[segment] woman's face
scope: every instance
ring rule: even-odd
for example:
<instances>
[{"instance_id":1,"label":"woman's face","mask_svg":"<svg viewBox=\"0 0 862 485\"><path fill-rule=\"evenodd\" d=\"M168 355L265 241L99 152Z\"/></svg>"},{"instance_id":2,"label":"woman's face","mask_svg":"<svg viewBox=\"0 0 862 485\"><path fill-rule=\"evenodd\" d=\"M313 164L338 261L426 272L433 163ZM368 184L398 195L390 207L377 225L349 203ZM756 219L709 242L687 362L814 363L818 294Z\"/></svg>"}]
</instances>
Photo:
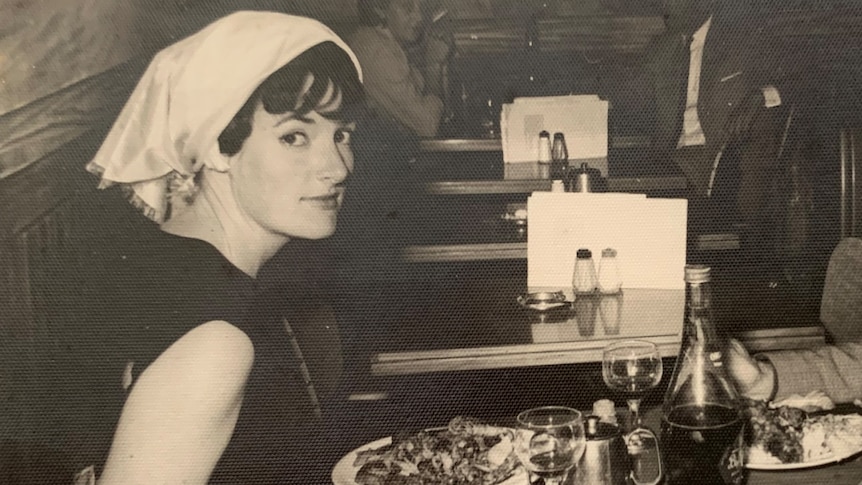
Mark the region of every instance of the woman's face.
<instances>
[{"instance_id":1,"label":"woman's face","mask_svg":"<svg viewBox=\"0 0 862 485\"><path fill-rule=\"evenodd\" d=\"M335 229L338 212L345 194L342 183L353 169L353 157L350 140L354 126L340 121L327 119L315 110L303 116L290 112L283 114L269 114L259 102L252 118L252 130L241 149L231 160L230 174L234 195L241 210L257 224L269 232L286 236L316 239L331 236Z\"/></svg>"},{"instance_id":2,"label":"woman's face","mask_svg":"<svg viewBox=\"0 0 862 485\"><path fill-rule=\"evenodd\" d=\"M392 34L395 39L401 44L408 44L417 41L421 32L422 16L419 0L390 0L386 8L382 11L378 12L385 20L385 24Z\"/></svg>"}]
</instances>

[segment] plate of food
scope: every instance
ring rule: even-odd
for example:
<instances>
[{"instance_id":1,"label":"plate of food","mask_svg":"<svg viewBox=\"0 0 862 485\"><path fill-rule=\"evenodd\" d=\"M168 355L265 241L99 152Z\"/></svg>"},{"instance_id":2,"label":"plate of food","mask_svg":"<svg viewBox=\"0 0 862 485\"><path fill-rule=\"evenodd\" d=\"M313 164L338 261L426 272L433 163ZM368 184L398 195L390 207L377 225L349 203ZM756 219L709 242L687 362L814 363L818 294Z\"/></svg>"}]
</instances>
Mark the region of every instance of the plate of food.
<instances>
[{"instance_id":1,"label":"plate of food","mask_svg":"<svg viewBox=\"0 0 862 485\"><path fill-rule=\"evenodd\" d=\"M786 405L777 405L763 401L750 402L749 411L750 429L746 459L746 467L755 470L789 470L816 467L836 463L862 453L862 415L855 413L846 413L810 410L810 412L800 408Z\"/></svg>"},{"instance_id":2,"label":"plate of food","mask_svg":"<svg viewBox=\"0 0 862 485\"><path fill-rule=\"evenodd\" d=\"M446 428L428 429L394 438L390 437L382 438L362 446L344 456L333 469L332 480L335 485L420 485L446 484L519 485L527 481L526 473L515 455L512 440L515 432L509 428L491 426L469 418L455 417Z\"/></svg>"}]
</instances>

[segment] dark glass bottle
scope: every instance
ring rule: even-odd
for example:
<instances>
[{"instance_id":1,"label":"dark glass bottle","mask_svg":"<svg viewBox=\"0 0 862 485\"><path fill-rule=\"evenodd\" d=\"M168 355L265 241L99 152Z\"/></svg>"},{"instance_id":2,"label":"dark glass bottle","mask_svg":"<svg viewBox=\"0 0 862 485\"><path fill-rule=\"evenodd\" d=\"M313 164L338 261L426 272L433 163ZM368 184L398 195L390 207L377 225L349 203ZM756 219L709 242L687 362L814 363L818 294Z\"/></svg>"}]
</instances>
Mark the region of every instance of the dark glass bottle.
<instances>
[{"instance_id":1,"label":"dark glass bottle","mask_svg":"<svg viewBox=\"0 0 862 485\"><path fill-rule=\"evenodd\" d=\"M728 375L724 357L725 343L716 332L712 313L710 268L699 265L688 265L685 269L686 291L686 313L680 350L664 401L661 434L662 452L667 485L697 484L710 485L742 484L744 480L742 429L744 421L739 395Z\"/></svg>"},{"instance_id":2,"label":"dark glass bottle","mask_svg":"<svg viewBox=\"0 0 862 485\"><path fill-rule=\"evenodd\" d=\"M553 137L552 149L551 174L551 179L564 179L568 168L568 151L563 133L557 131Z\"/></svg>"}]
</instances>

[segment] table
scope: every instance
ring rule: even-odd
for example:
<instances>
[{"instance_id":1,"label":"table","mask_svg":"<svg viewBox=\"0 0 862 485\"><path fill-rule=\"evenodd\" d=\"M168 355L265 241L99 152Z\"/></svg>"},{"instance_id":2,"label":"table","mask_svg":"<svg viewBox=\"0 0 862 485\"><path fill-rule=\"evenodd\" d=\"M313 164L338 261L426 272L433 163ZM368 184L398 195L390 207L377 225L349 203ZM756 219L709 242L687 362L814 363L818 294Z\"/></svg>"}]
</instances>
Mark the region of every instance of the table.
<instances>
[{"instance_id":1,"label":"table","mask_svg":"<svg viewBox=\"0 0 862 485\"><path fill-rule=\"evenodd\" d=\"M381 376L601 362L602 349L611 342L624 339L646 339L656 343L663 357L677 356L681 339L685 293L683 289L658 289L626 288L620 295L574 299L569 288L563 290L571 304L548 312L538 312L523 308L517 303L518 285L514 278L486 279L473 298L463 298L459 305L457 294L428 300L436 309L409 302L401 309L391 308L392 317L409 322L420 314L428 324L406 326L407 330L390 338L371 357L371 374ZM825 342L824 331L819 325L774 328L746 328L732 333L754 351L807 347ZM529 291L546 291L550 288L530 288ZM461 297L466 297L474 290L467 290Z\"/></svg>"},{"instance_id":2,"label":"table","mask_svg":"<svg viewBox=\"0 0 862 485\"><path fill-rule=\"evenodd\" d=\"M421 141L420 146L421 154L416 163L421 169L419 191L432 201L428 203L429 213L444 207L450 208L459 204L473 211L480 199L485 203L495 197L510 204L518 196L523 204L532 192L551 190L550 165L535 163L503 163L501 143L499 139L436 139ZM463 235L464 241L448 240L430 244L412 244L404 249L402 257L411 262L489 261L526 258L527 229L523 225L516 234L514 229L504 227L498 230L499 236L486 241L472 241L477 237L471 233ZM643 172L619 171L612 165L605 181L609 192L645 193L651 196L672 197L685 197L688 182L682 174L668 170L659 170L655 173ZM737 232L729 228L717 233L713 230L692 235L692 249L696 251L716 251L739 250L740 242ZM614 141L614 148L631 148L642 144L643 140L622 138ZM500 203L493 218L499 218L509 211ZM475 225L488 226L488 221L484 220Z\"/></svg>"}]
</instances>

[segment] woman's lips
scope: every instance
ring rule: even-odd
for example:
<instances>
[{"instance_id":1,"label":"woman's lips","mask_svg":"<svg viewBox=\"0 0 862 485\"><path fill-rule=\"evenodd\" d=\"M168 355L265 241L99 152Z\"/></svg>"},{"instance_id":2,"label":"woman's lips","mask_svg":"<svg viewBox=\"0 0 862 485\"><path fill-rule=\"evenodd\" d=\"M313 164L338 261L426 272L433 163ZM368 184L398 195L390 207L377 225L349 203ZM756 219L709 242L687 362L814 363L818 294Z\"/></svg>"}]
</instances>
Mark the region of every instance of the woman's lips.
<instances>
[{"instance_id":1,"label":"woman's lips","mask_svg":"<svg viewBox=\"0 0 862 485\"><path fill-rule=\"evenodd\" d=\"M316 207L326 210L337 210L339 207L339 194L337 193L320 196L304 197L302 200Z\"/></svg>"}]
</instances>

